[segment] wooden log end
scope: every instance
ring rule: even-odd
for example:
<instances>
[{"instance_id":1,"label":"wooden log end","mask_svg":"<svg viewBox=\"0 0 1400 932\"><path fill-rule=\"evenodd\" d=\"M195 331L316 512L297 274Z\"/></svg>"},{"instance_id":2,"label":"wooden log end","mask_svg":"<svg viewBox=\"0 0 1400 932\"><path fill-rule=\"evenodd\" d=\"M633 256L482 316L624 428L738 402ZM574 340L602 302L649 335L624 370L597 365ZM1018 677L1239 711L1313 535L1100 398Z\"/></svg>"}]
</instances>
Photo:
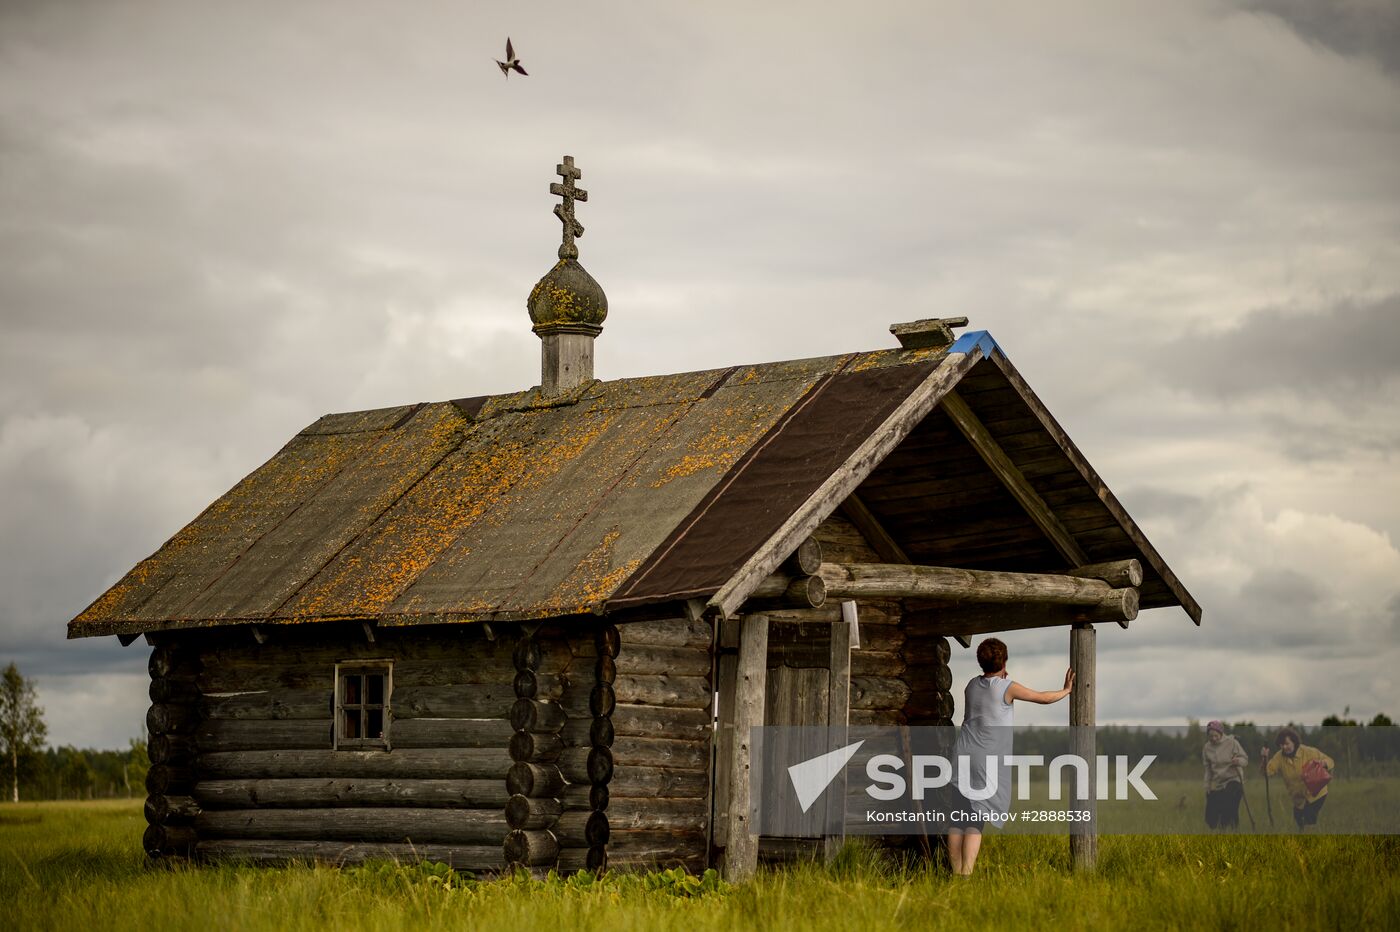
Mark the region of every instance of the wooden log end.
<instances>
[{"instance_id":1,"label":"wooden log end","mask_svg":"<svg viewBox=\"0 0 1400 932\"><path fill-rule=\"evenodd\" d=\"M595 786L609 783L612 777L614 769L613 755L609 749L604 747L594 747L589 752L587 762L587 773L589 782Z\"/></svg>"},{"instance_id":2,"label":"wooden log end","mask_svg":"<svg viewBox=\"0 0 1400 932\"><path fill-rule=\"evenodd\" d=\"M557 859L559 851L558 841L554 834L547 830L526 831L522 830L513 830L507 834L503 847L503 855L507 864L531 867L542 866L552 863Z\"/></svg>"},{"instance_id":3,"label":"wooden log end","mask_svg":"<svg viewBox=\"0 0 1400 932\"><path fill-rule=\"evenodd\" d=\"M783 567L792 576L808 576L815 575L820 571L823 557L822 546L820 542L812 537L808 537L784 562Z\"/></svg>"}]
</instances>

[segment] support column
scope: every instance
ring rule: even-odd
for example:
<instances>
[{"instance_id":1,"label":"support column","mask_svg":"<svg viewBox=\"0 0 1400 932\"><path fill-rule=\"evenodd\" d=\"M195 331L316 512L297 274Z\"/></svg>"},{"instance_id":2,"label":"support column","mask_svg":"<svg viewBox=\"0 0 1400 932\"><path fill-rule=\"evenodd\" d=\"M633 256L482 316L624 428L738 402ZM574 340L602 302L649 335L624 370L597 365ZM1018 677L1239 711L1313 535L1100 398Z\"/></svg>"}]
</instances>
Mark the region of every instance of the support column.
<instances>
[{"instance_id":1,"label":"support column","mask_svg":"<svg viewBox=\"0 0 1400 932\"><path fill-rule=\"evenodd\" d=\"M1086 799L1077 801L1077 806L1090 812L1089 821L1073 824L1069 841L1071 866L1073 871L1086 872L1096 870L1098 842L1096 812L1097 788L1095 784L1097 772L1095 728L1096 722L1096 657L1095 644L1096 632L1092 624L1081 623L1073 626L1070 633L1070 663L1075 673L1075 684L1070 696L1070 724L1072 731L1071 751L1088 762L1089 785Z\"/></svg>"},{"instance_id":2,"label":"support column","mask_svg":"<svg viewBox=\"0 0 1400 932\"><path fill-rule=\"evenodd\" d=\"M751 832L751 809L753 802L750 782L752 741L751 728L763 725L766 693L767 655L769 620L765 614L750 614L742 619L734 688L732 754L729 781L730 797L724 870L725 878L731 882L744 880L752 876L757 866L759 837Z\"/></svg>"},{"instance_id":3,"label":"support column","mask_svg":"<svg viewBox=\"0 0 1400 932\"><path fill-rule=\"evenodd\" d=\"M843 620L831 624L827 721L830 746L842 746L846 745L849 714L851 659L851 624ZM845 842L845 810L847 791L847 780L844 769L826 795L829 825L834 815L840 818L840 832L824 837L824 854L827 861L833 860Z\"/></svg>"}]
</instances>

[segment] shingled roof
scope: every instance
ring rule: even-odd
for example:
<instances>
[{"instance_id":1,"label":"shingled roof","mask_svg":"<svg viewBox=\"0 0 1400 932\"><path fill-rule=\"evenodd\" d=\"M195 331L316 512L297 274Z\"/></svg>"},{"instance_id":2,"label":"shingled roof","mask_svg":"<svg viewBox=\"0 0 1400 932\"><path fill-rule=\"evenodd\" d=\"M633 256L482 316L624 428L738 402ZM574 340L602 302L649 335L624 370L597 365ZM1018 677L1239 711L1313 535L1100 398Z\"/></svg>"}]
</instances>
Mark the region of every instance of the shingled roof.
<instances>
[{"instance_id":1,"label":"shingled roof","mask_svg":"<svg viewBox=\"0 0 1400 932\"><path fill-rule=\"evenodd\" d=\"M953 482L977 492L987 471L955 466L966 454L933 415L940 397L959 383L1031 476L1093 559L1141 558L1145 568L1142 607L1181 605L1199 622L1200 609L985 333L969 333L948 348L880 351L582 385L563 396L545 397L538 391L329 415L310 425L69 623L70 638L228 624L368 620L383 624L534 619L615 611L693 597L731 608L848 494L863 483L915 560L941 556L958 533L923 486ZM1033 526L1026 529L993 481L980 494L978 514L1001 518L1001 535L949 564L1038 570L1062 563Z\"/></svg>"}]
</instances>

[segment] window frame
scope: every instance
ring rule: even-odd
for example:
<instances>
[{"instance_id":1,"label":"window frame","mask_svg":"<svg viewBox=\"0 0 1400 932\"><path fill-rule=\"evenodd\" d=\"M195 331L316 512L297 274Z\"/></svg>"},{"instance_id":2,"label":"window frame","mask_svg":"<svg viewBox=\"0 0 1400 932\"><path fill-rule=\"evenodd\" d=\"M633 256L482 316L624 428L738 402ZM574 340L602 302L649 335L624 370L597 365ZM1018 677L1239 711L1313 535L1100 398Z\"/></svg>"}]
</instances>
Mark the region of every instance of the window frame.
<instances>
[{"instance_id":1,"label":"window frame","mask_svg":"<svg viewBox=\"0 0 1400 932\"><path fill-rule=\"evenodd\" d=\"M334 668L332 750L391 750L392 696L392 681L393 663L391 659L336 662ZM344 735L344 713L347 709L360 711L362 726L367 712L376 709L381 709L383 720L383 738L349 738ZM345 685L347 676L371 674L384 676L384 689L381 703L368 703L366 694L361 696L361 701L347 704L345 700Z\"/></svg>"}]
</instances>

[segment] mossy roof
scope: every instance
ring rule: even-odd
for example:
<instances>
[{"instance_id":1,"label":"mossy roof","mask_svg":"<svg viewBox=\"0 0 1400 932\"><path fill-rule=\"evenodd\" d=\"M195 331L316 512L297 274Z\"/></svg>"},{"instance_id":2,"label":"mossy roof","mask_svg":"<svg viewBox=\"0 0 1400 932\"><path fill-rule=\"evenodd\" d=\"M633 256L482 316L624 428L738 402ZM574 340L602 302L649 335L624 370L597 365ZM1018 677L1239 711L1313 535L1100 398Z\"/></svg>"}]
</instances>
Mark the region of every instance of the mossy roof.
<instances>
[{"instance_id":1,"label":"mossy roof","mask_svg":"<svg viewBox=\"0 0 1400 932\"><path fill-rule=\"evenodd\" d=\"M586 384L568 395L545 399L537 388L512 394L328 415L316 420L68 623L71 637L247 623L285 623L362 619L384 624L444 621L519 620L588 614L714 593L867 438L885 427L888 414L940 368L965 357L971 343L948 349L890 350Z\"/></svg>"}]
</instances>

